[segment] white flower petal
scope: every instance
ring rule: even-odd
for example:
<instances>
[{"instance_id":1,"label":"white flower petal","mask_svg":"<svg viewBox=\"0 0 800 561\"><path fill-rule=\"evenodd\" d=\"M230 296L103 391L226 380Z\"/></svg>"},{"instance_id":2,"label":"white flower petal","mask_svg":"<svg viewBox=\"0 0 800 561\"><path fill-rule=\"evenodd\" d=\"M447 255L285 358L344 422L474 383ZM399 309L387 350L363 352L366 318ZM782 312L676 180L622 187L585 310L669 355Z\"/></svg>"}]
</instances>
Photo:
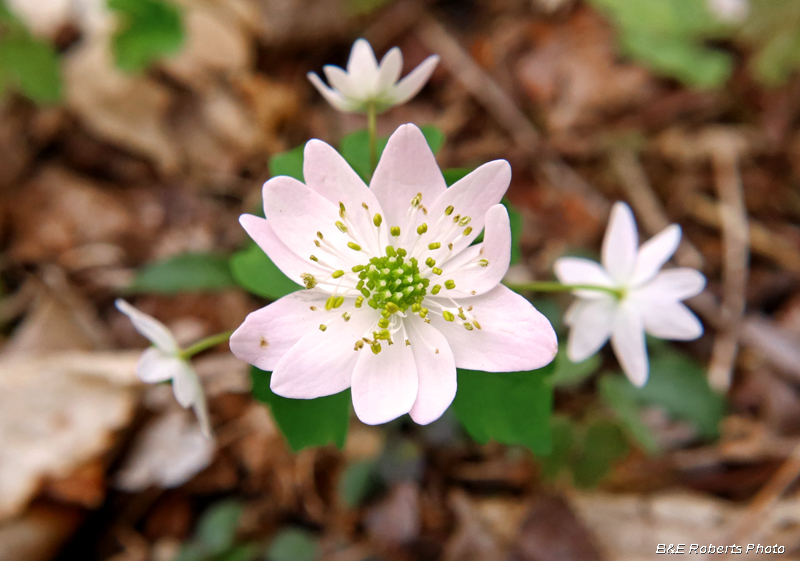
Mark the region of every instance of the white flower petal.
<instances>
[{"instance_id":1,"label":"white flower petal","mask_svg":"<svg viewBox=\"0 0 800 561\"><path fill-rule=\"evenodd\" d=\"M158 383L173 379L174 376L179 375L183 368L184 361L172 354L167 354L155 347L150 347L143 352L137 364L136 373L140 380L146 383Z\"/></svg>"},{"instance_id":2,"label":"white flower petal","mask_svg":"<svg viewBox=\"0 0 800 561\"><path fill-rule=\"evenodd\" d=\"M511 250L511 233L508 212L503 205L499 204L490 208L485 219L486 223L484 242L468 248L454 259L443 264L441 278L455 281L455 289L443 289L449 297L456 298L469 297L487 292L499 284L509 267ZM488 261L488 266L482 266L477 262L482 259ZM466 255L468 260L462 259Z\"/></svg>"},{"instance_id":3,"label":"white flower petal","mask_svg":"<svg viewBox=\"0 0 800 561\"><path fill-rule=\"evenodd\" d=\"M373 222L375 214L384 213L376 197L346 161L334 148L319 140L311 140L306 144L304 152L304 177L306 185L324 197L338 208L340 202L346 207L346 223L355 223L356 229L353 233L362 247L367 246L373 255L380 253L386 244L377 238ZM369 206L369 211L363 208L363 203Z\"/></svg>"},{"instance_id":4,"label":"white flower petal","mask_svg":"<svg viewBox=\"0 0 800 561\"><path fill-rule=\"evenodd\" d=\"M324 239L348 255L355 253L345 245L351 238L338 230L335 224L339 219L339 208L312 189L300 182L287 176L278 176L264 183L263 193L265 214L270 226L281 241L302 258L309 259L309 264L313 263L310 259L311 255L321 256L322 250L316 246L317 232L323 234ZM328 253L324 253L326 262L335 268L348 269L349 263Z\"/></svg>"},{"instance_id":5,"label":"white flower petal","mask_svg":"<svg viewBox=\"0 0 800 561\"><path fill-rule=\"evenodd\" d=\"M634 291L631 295L638 301L680 301L697 295L704 289L706 280L702 273L694 269L688 268L675 268L662 271L649 283Z\"/></svg>"},{"instance_id":6,"label":"white flower petal","mask_svg":"<svg viewBox=\"0 0 800 561\"><path fill-rule=\"evenodd\" d=\"M431 324L444 335L452 350L457 367L492 372L526 371L543 367L555 357L558 348L556 335L549 321L524 298L502 285L480 296L458 300L455 302L466 310L473 305L470 312L481 325L481 329L466 330L458 321L446 322L441 315L430 313ZM435 298L431 299L445 306L452 306L451 302Z\"/></svg>"},{"instance_id":7,"label":"white flower petal","mask_svg":"<svg viewBox=\"0 0 800 561\"><path fill-rule=\"evenodd\" d=\"M268 256L277 267L291 280L300 285L302 284L302 275L306 273L312 274L318 277L327 276L329 272L307 258L303 259L279 239L267 220L254 215L244 214L239 217L240 223L247 233Z\"/></svg>"},{"instance_id":8,"label":"white flower petal","mask_svg":"<svg viewBox=\"0 0 800 561\"><path fill-rule=\"evenodd\" d=\"M490 208L499 203L508 188L511 177L511 168L506 160L496 160L481 166L451 186L428 207L427 221L435 224L450 205L454 207L452 216L470 217L469 227L473 229L467 237L459 234L454 243L453 254L457 254L469 245L483 229L485 217ZM437 239L438 228L430 228L420 241L424 246L436 242L442 243L441 249L429 253L438 262L449 253L445 240ZM449 225L449 218L445 218L445 223ZM460 233L465 228L458 228Z\"/></svg>"},{"instance_id":9,"label":"white flower petal","mask_svg":"<svg viewBox=\"0 0 800 561\"><path fill-rule=\"evenodd\" d=\"M323 97L333 106L337 109L344 112L352 112L357 110L357 105L351 100L346 99L341 93L335 91L327 86L319 77L316 73L310 72L306 76Z\"/></svg>"},{"instance_id":10,"label":"white flower petal","mask_svg":"<svg viewBox=\"0 0 800 561\"><path fill-rule=\"evenodd\" d=\"M323 71L331 87L338 91L346 98L362 101L365 97L365 92L358 90L354 85L349 75L342 69L336 66L330 65L323 66Z\"/></svg>"},{"instance_id":11,"label":"white flower petal","mask_svg":"<svg viewBox=\"0 0 800 561\"><path fill-rule=\"evenodd\" d=\"M250 313L242 324L233 334L230 339L230 349L236 357L265 371L273 371L283 356L308 333L318 329L320 324L330 319L326 314L324 306L328 295L320 291L303 290L288 295L265 307ZM311 311L311 307L318 308Z\"/></svg>"},{"instance_id":12,"label":"white flower petal","mask_svg":"<svg viewBox=\"0 0 800 561\"><path fill-rule=\"evenodd\" d=\"M374 425L390 421L410 411L415 402L418 392L418 379L414 355L411 348L397 339L393 345L388 345L386 341L381 341L381 352L376 356L367 345L358 352L359 357L352 375L352 394L354 410L359 419L365 424Z\"/></svg>"},{"instance_id":13,"label":"white flower petal","mask_svg":"<svg viewBox=\"0 0 800 561\"><path fill-rule=\"evenodd\" d=\"M603 346L611 335L618 303L612 296L607 295L603 298L589 299L579 299L572 303L565 316L565 321L570 327L567 349L568 358L573 362L581 362L593 355Z\"/></svg>"},{"instance_id":14,"label":"white flower petal","mask_svg":"<svg viewBox=\"0 0 800 561\"><path fill-rule=\"evenodd\" d=\"M419 92L429 79L439 61L439 57L436 54L427 58L417 67L397 84L393 91L392 100L394 105L398 105L406 102Z\"/></svg>"},{"instance_id":15,"label":"white flower petal","mask_svg":"<svg viewBox=\"0 0 800 561\"><path fill-rule=\"evenodd\" d=\"M679 225L671 225L643 244L639 250L635 271L631 283L634 287L640 285L652 279L675 252L680 242L681 236L681 230Z\"/></svg>"},{"instance_id":16,"label":"white flower petal","mask_svg":"<svg viewBox=\"0 0 800 561\"><path fill-rule=\"evenodd\" d=\"M378 78L378 64L371 46L365 39L357 39L353 45L347 65L347 69L353 89L364 93L364 97L373 97Z\"/></svg>"},{"instance_id":17,"label":"white flower petal","mask_svg":"<svg viewBox=\"0 0 800 561\"><path fill-rule=\"evenodd\" d=\"M203 391L196 374L190 365L185 361L181 361L181 367L172 380L173 391L177 401L182 407L186 408L196 403L201 396Z\"/></svg>"},{"instance_id":18,"label":"white flower petal","mask_svg":"<svg viewBox=\"0 0 800 561\"><path fill-rule=\"evenodd\" d=\"M651 301L640 308L643 318L645 330L651 335L662 339L679 340L693 340L699 338L703 333L703 326L697 317L682 303L673 301Z\"/></svg>"},{"instance_id":19,"label":"white flower petal","mask_svg":"<svg viewBox=\"0 0 800 561\"><path fill-rule=\"evenodd\" d=\"M410 207L410 202L418 193L422 193L422 204L428 206L440 197L448 189L432 152L420 129L412 124L406 124L399 127L390 137L375 171L370 187L380 203L384 213L384 227L401 226L401 234L406 224L406 214ZM413 223L413 229L423 221L423 214L419 212L417 221Z\"/></svg>"},{"instance_id":20,"label":"white flower petal","mask_svg":"<svg viewBox=\"0 0 800 561\"><path fill-rule=\"evenodd\" d=\"M411 417L417 424L426 425L439 418L448 408L456 395L457 385L457 378L455 362L450 346L445 337L439 331L416 316L412 316L404 321L414 357L418 380L418 390L416 399L409 413Z\"/></svg>"},{"instance_id":21,"label":"white flower petal","mask_svg":"<svg viewBox=\"0 0 800 561\"><path fill-rule=\"evenodd\" d=\"M379 315L376 310L362 308L357 310L353 307L352 300L340 308L322 313L320 323L335 318L323 333L318 327L313 328L282 357L274 368L271 380L271 390L277 394L289 398L310 399L338 393L350 387L352 375L360 353L371 353L368 347L356 352L353 345L365 335L371 335L371 330L376 326ZM340 315L346 311L351 314L351 319L345 322Z\"/></svg>"},{"instance_id":22,"label":"white flower petal","mask_svg":"<svg viewBox=\"0 0 800 561\"><path fill-rule=\"evenodd\" d=\"M647 381L649 369L643 321L638 310L628 302L623 302L620 306L615 317L611 341L612 347L625 374L633 384L639 387L643 386Z\"/></svg>"},{"instance_id":23,"label":"white flower petal","mask_svg":"<svg viewBox=\"0 0 800 561\"><path fill-rule=\"evenodd\" d=\"M591 285L609 287L613 287L615 283L601 265L593 261L587 259L574 257L564 257L556 260L554 267L555 275L562 284L571 285ZM577 290L573 293L581 298L591 299L608 297L609 294L601 291L593 290Z\"/></svg>"},{"instance_id":24,"label":"white flower petal","mask_svg":"<svg viewBox=\"0 0 800 561\"><path fill-rule=\"evenodd\" d=\"M162 323L151 316L141 311L122 299L116 299L115 304L116 308L130 319L137 331L151 342L156 347L166 354L176 354L180 351L179 346L168 328Z\"/></svg>"},{"instance_id":25,"label":"white flower petal","mask_svg":"<svg viewBox=\"0 0 800 561\"><path fill-rule=\"evenodd\" d=\"M376 90L379 96L391 91L393 86L397 81L401 74L403 63L403 59L402 54L399 48L393 47L383 57L380 64L379 75Z\"/></svg>"},{"instance_id":26,"label":"white flower petal","mask_svg":"<svg viewBox=\"0 0 800 561\"><path fill-rule=\"evenodd\" d=\"M636 265L638 253L638 234L632 212L626 203L618 202L613 206L602 246L602 264L617 283L627 286L632 279Z\"/></svg>"}]
</instances>

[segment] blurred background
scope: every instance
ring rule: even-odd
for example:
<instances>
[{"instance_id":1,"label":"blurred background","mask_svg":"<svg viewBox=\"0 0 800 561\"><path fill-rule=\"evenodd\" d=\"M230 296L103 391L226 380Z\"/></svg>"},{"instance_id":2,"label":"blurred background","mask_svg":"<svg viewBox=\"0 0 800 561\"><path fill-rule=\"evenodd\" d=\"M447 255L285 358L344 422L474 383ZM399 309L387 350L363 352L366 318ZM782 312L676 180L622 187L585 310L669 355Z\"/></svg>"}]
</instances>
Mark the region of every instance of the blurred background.
<instances>
[{"instance_id":1,"label":"blurred background","mask_svg":"<svg viewBox=\"0 0 800 561\"><path fill-rule=\"evenodd\" d=\"M800 461L800 1L787 0L3 0L0 10L0 561L168 561L643 560L655 557L657 544L783 545L786 559L800 559L800 500L795 482ZM367 37L380 57L392 45L402 47L406 73L434 52L442 61L421 95L379 118L382 136L407 122L437 126L446 139L437 156L442 167L472 168L496 157L510 160L514 175L508 196L516 217L519 260L509 273L516 282L551 278L552 262L566 253L597 256L611 202L625 199L635 212L644 238L678 222L685 236L675 262L704 271L709 290L691 303L707 325L703 339L685 344L651 344L651 384L638 393L619 383L618 366L608 349L577 367L561 360L553 377L552 453L536 455L522 446L476 445L449 414L426 428L404 419L377 428L352 420L346 445L290 451L268 408L250 394L250 368L219 347L194 361L208 394L215 441L203 440L191 415L176 405L169 386L142 387L133 369L145 341L112 305L120 295L167 324L183 344L234 327L269 300L238 287L228 260L249 244L237 215L258 208L272 157L317 137L333 144L367 124L362 116L338 113L324 102L304 76L328 63L344 66L353 40ZM566 338L560 319L569 296L534 301Z\"/></svg>"}]
</instances>

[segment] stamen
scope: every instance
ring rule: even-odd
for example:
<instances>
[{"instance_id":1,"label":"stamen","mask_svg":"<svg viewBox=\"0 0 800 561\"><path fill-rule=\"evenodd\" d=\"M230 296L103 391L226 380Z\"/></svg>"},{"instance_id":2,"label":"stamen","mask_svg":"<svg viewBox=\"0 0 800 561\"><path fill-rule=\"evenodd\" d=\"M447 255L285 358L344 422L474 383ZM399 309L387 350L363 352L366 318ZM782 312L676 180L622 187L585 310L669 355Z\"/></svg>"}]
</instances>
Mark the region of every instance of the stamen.
<instances>
[{"instance_id":1,"label":"stamen","mask_svg":"<svg viewBox=\"0 0 800 561\"><path fill-rule=\"evenodd\" d=\"M471 217L467 216L465 216L458 221L459 225L463 227L468 225L471 221Z\"/></svg>"},{"instance_id":2,"label":"stamen","mask_svg":"<svg viewBox=\"0 0 800 561\"><path fill-rule=\"evenodd\" d=\"M379 342L375 342L375 343L371 345L371 348L372 352L376 355L380 353L381 351L381 346Z\"/></svg>"},{"instance_id":3,"label":"stamen","mask_svg":"<svg viewBox=\"0 0 800 561\"><path fill-rule=\"evenodd\" d=\"M472 331L473 329L473 325L468 322L466 322L462 325L469 331Z\"/></svg>"},{"instance_id":4,"label":"stamen","mask_svg":"<svg viewBox=\"0 0 800 561\"><path fill-rule=\"evenodd\" d=\"M433 243L429 244L428 247L429 250L435 250L440 248L442 243L436 242Z\"/></svg>"},{"instance_id":5,"label":"stamen","mask_svg":"<svg viewBox=\"0 0 800 561\"><path fill-rule=\"evenodd\" d=\"M348 229L342 222L338 221L336 221L335 224L339 231L343 233L347 233Z\"/></svg>"},{"instance_id":6,"label":"stamen","mask_svg":"<svg viewBox=\"0 0 800 561\"><path fill-rule=\"evenodd\" d=\"M463 236L467 236L472 232L473 228L471 227L466 227L463 232Z\"/></svg>"},{"instance_id":7,"label":"stamen","mask_svg":"<svg viewBox=\"0 0 800 561\"><path fill-rule=\"evenodd\" d=\"M357 308L361 308L364 300L364 296L358 296L356 299L355 303L355 307Z\"/></svg>"},{"instance_id":8,"label":"stamen","mask_svg":"<svg viewBox=\"0 0 800 561\"><path fill-rule=\"evenodd\" d=\"M486 259L482 259L478 261L478 264L482 267L486 267L489 265L489 261Z\"/></svg>"},{"instance_id":9,"label":"stamen","mask_svg":"<svg viewBox=\"0 0 800 561\"><path fill-rule=\"evenodd\" d=\"M350 314L348 312L344 312L342 315L343 318L345 322L348 322L351 318Z\"/></svg>"},{"instance_id":10,"label":"stamen","mask_svg":"<svg viewBox=\"0 0 800 561\"><path fill-rule=\"evenodd\" d=\"M316 256L312 255L309 258L310 260L315 262L319 262L319 260Z\"/></svg>"},{"instance_id":11,"label":"stamen","mask_svg":"<svg viewBox=\"0 0 800 561\"><path fill-rule=\"evenodd\" d=\"M435 295L438 294L441 289L441 285L437 285L439 284L435 285L434 285L431 290L431 294Z\"/></svg>"},{"instance_id":12,"label":"stamen","mask_svg":"<svg viewBox=\"0 0 800 561\"><path fill-rule=\"evenodd\" d=\"M361 340L357 340L354 346L354 350L357 351L363 348L364 346L364 342Z\"/></svg>"},{"instance_id":13,"label":"stamen","mask_svg":"<svg viewBox=\"0 0 800 561\"><path fill-rule=\"evenodd\" d=\"M319 230L316 234L317 236L320 240L324 239L323 236L323 235Z\"/></svg>"},{"instance_id":14,"label":"stamen","mask_svg":"<svg viewBox=\"0 0 800 561\"><path fill-rule=\"evenodd\" d=\"M382 222L382 216L378 213L376 213L373 218L373 223L376 227L380 227L380 226ZM368 208L365 203L363 207Z\"/></svg>"},{"instance_id":15,"label":"stamen","mask_svg":"<svg viewBox=\"0 0 800 561\"><path fill-rule=\"evenodd\" d=\"M433 267L432 270L433 273L437 275L441 275L443 271L442 270L442 269L437 267Z\"/></svg>"},{"instance_id":16,"label":"stamen","mask_svg":"<svg viewBox=\"0 0 800 561\"><path fill-rule=\"evenodd\" d=\"M390 229L390 234L394 237L399 237L401 233L400 227L398 226L392 226Z\"/></svg>"},{"instance_id":17,"label":"stamen","mask_svg":"<svg viewBox=\"0 0 800 561\"><path fill-rule=\"evenodd\" d=\"M317 282L313 274L306 273L302 273L301 277L306 288L307 289L312 289L316 286Z\"/></svg>"},{"instance_id":18,"label":"stamen","mask_svg":"<svg viewBox=\"0 0 800 561\"><path fill-rule=\"evenodd\" d=\"M445 309L442 313L444 319L449 322L453 322L455 318L455 316L450 312L446 310Z\"/></svg>"},{"instance_id":19,"label":"stamen","mask_svg":"<svg viewBox=\"0 0 800 561\"><path fill-rule=\"evenodd\" d=\"M433 268L436 264L436 262L432 257L428 257L426 261L426 265L429 267Z\"/></svg>"},{"instance_id":20,"label":"stamen","mask_svg":"<svg viewBox=\"0 0 800 561\"><path fill-rule=\"evenodd\" d=\"M348 242L347 245L350 248L356 251L361 251L361 246L353 242Z\"/></svg>"},{"instance_id":21,"label":"stamen","mask_svg":"<svg viewBox=\"0 0 800 561\"><path fill-rule=\"evenodd\" d=\"M454 207L451 205L445 209L444 213L448 216L452 214L454 210Z\"/></svg>"},{"instance_id":22,"label":"stamen","mask_svg":"<svg viewBox=\"0 0 800 561\"><path fill-rule=\"evenodd\" d=\"M320 331L325 332L327 329L327 325L321 323L319 327Z\"/></svg>"},{"instance_id":23,"label":"stamen","mask_svg":"<svg viewBox=\"0 0 800 561\"><path fill-rule=\"evenodd\" d=\"M481 325L479 324L477 320L473 318L472 322L477 329L482 329Z\"/></svg>"},{"instance_id":24,"label":"stamen","mask_svg":"<svg viewBox=\"0 0 800 561\"><path fill-rule=\"evenodd\" d=\"M426 233L428 228L426 223L424 223L417 227L417 233L420 235Z\"/></svg>"},{"instance_id":25,"label":"stamen","mask_svg":"<svg viewBox=\"0 0 800 561\"><path fill-rule=\"evenodd\" d=\"M334 271L331 276L335 279L342 277L345 273L343 270L336 270L338 271Z\"/></svg>"},{"instance_id":26,"label":"stamen","mask_svg":"<svg viewBox=\"0 0 800 561\"><path fill-rule=\"evenodd\" d=\"M446 281L445 282L445 287L448 289L454 289L455 287L456 286L454 281L452 280L448 280Z\"/></svg>"},{"instance_id":27,"label":"stamen","mask_svg":"<svg viewBox=\"0 0 800 561\"><path fill-rule=\"evenodd\" d=\"M378 321L378 326L382 328L386 328L389 327L391 321L385 318L383 318Z\"/></svg>"},{"instance_id":28,"label":"stamen","mask_svg":"<svg viewBox=\"0 0 800 561\"><path fill-rule=\"evenodd\" d=\"M312 311L316 311L318 309L314 306L310 306L310 310Z\"/></svg>"}]
</instances>

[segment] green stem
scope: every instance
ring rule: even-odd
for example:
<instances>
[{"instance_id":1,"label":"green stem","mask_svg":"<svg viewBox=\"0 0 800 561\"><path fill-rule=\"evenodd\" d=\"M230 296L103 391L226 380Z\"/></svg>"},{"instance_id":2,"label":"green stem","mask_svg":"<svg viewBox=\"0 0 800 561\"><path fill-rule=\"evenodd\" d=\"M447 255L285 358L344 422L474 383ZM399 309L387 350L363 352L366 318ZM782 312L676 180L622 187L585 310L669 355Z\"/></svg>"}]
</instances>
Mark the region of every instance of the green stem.
<instances>
[{"instance_id":1,"label":"green stem","mask_svg":"<svg viewBox=\"0 0 800 561\"><path fill-rule=\"evenodd\" d=\"M222 333L216 334L203 339L195 343L180 353L180 358L187 360L199 353L225 342L229 340L233 332L234 331L227 331Z\"/></svg>"},{"instance_id":2,"label":"green stem","mask_svg":"<svg viewBox=\"0 0 800 561\"><path fill-rule=\"evenodd\" d=\"M369 142L370 162L370 179L376 168L377 164L377 108L375 102L370 102L367 107Z\"/></svg>"},{"instance_id":3,"label":"green stem","mask_svg":"<svg viewBox=\"0 0 800 561\"><path fill-rule=\"evenodd\" d=\"M520 284L506 284L507 287L517 292L571 292L577 290L594 290L608 293L619 299L623 297L624 293L623 289L593 285L567 285L551 281L542 281L540 282L532 282Z\"/></svg>"}]
</instances>

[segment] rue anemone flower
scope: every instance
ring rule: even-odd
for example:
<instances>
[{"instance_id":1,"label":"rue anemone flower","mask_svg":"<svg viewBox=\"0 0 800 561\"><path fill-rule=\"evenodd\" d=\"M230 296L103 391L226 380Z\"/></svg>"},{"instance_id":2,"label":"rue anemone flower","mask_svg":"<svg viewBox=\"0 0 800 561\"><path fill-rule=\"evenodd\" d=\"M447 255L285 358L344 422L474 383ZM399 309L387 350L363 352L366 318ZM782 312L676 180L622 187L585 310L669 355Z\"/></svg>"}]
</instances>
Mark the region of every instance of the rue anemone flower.
<instances>
[{"instance_id":1,"label":"rue anemone flower","mask_svg":"<svg viewBox=\"0 0 800 561\"><path fill-rule=\"evenodd\" d=\"M424 137L417 126L402 125L390 138L368 187L333 148L318 139L306 143L304 154L304 184L284 175L269 180L263 187L265 219L245 214L239 220L247 232L289 278L307 287L250 314L232 337L229 345L236 357L272 373L271 388L276 394L290 398L315 398L351 389L355 413L365 424L382 424L408 412L416 423L427 424L441 416L456 395L456 367L493 372L519 371L539 368L550 362L557 352L556 336L549 322L527 300L499 284L509 266L511 237L508 214L500 201L510 182L510 166L504 159L487 163L448 188ZM484 242L470 245L484 228Z\"/></svg>"},{"instance_id":2,"label":"rue anemone flower","mask_svg":"<svg viewBox=\"0 0 800 561\"><path fill-rule=\"evenodd\" d=\"M139 310L124 300L116 299L115 305L119 311L128 316L137 331L154 345L143 352L137 364L136 372L139 379L146 383L158 383L171 381L174 394L177 401L184 408L192 407L197 417L204 435L210 438L211 432L205 396L198 377L189 362L182 355L182 350L168 328L161 322Z\"/></svg>"},{"instance_id":3,"label":"rue anemone flower","mask_svg":"<svg viewBox=\"0 0 800 561\"><path fill-rule=\"evenodd\" d=\"M398 82L403 65L402 53L399 48L395 47L387 51L379 65L369 43L364 39L358 39L352 47L346 70L332 65L323 66L323 70L330 86L326 85L316 73L308 72L307 77L328 102L340 111L366 113L370 104L374 105L375 111L380 113L394 106L403 104L417 94L429 79L439 60L438 56L434 55L427 58L416 68L404 78Z\"/></svg>"},{"instance_id":4,"label":"rue anemone flower","mask_svg":"<svg viewBox=\"0 0 800 561\"><path fill-rule=\"evenodd\" d=\"M570 330L567 348L568 359L579 363L597 352L610 338L613 349L625 373L633 384L641 386L646 383L649 370L645 333L661 339L692 340L702 336L703 328L699 320L681 301L701 293L705 285L705 278L699 271L689 268L661 269L674 253L680 243L681 231L679 225L671 225L639 247L637 227L630 208L624 203L618 201L613 207L602 247L601 264L587 259L568 257L558 259L555 264L555 273L560 282L569 285L591 285L609 288L609 292L582 289L573 292L578 298L567 311L564 319Z\"/></svg>"}]
</instances>

